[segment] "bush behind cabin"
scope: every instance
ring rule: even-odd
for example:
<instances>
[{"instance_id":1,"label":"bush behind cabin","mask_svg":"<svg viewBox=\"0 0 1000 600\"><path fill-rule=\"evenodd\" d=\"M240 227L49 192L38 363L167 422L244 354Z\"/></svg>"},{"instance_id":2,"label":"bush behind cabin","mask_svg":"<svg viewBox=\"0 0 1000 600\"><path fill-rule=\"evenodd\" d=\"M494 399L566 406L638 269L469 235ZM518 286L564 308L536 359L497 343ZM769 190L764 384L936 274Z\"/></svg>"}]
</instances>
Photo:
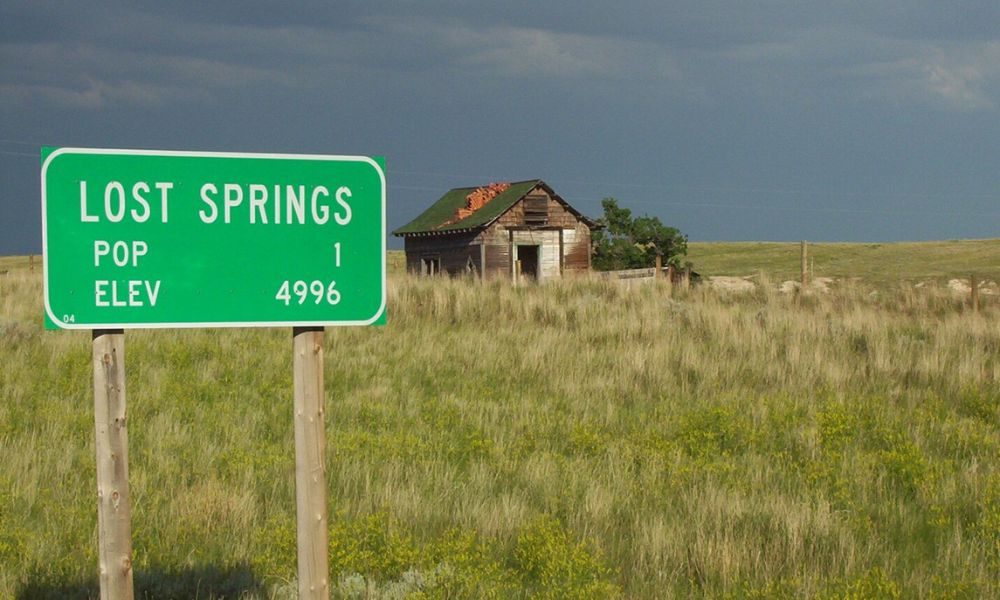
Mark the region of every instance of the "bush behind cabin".
<instances>
[{"instance_id":1,"label":"bush behind cabin","mask_svg":"<svg viewBox=\"0 0 1000 600\"><path fill-rule=\"evenodd\" d=\"M606 229L593 231L594 255L592 261L593 267L597 270L620 270L651 267L655 265L657 256L661 257L661 265L680 268L682 258L687 252L687 238L675 228L665 226L657 217L644 216L633 218L630 209L618 207L617 202L614 198L604 198L602 202L603 216L599 221Z\"/></svg>"}]
</instances>

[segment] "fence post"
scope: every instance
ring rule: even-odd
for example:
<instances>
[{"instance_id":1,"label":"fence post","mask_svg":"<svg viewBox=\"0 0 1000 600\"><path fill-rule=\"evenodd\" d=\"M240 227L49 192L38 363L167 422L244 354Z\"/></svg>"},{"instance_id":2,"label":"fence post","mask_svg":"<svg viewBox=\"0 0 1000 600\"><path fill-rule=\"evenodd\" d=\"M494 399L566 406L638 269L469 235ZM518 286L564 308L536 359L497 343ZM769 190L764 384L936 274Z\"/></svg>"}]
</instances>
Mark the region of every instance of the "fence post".
<instances>
[{"instance_id":1,"label":"fence post","mask_svg":"<svg viewBox=\"0 0 1000 600\"><path fill-rule=\"evenodd\" d=\"M293 365L295 462L298 588L300 600L329 600L328 525L326 497L324 393L323 376L323 349L324 329L320 327L293 327Z\"/></svg>"},{"instance_id":2,"label":"fence post","mask_svg":"<svg viewBox=\"0 0 1000 600\"><path fill-rule=\"evenodd\" d=\"M29 255L29 272L33 272L34 270L34 255L32 254L33 255Z\"/></svg>"},{"instance_id":3,"label":"fence post","mask_svg":"<svg viewBox=\"0 0 1000 600\"><path fill-rule=\"evenodd\" d=\"M800 269L801 273L800 284L800 290L804 292L808 284L808 273L807 250L807 243L804 239L801 243L801 262Z\"/></svg>"},{"instance_id":4,"label":"fence post","mask_svg":"<svg viewBox=\"0 0 1000 600\"><path fill-rule=\"evenodd\" d=\"M486 270L487 266L486 261L486 246L485 242L480 244L480 271L479 275L480 283L484 284L486 280Z\"/></svg>"},{"instance_id":5,"label":"fence post","mask_svg":"<svg viewBox=\"0 0 1000 600\"><path fill-rule=\"evenodd\" d=\"M979 308L979 298L978 283L976 275L972 274L970 277L970 283L971 291L970 289L972 312L978 312Z\"/></svg>"},{"instance_id":6,"label":"fence post","mask_svg":"<svg viewBox=\"0 0 1000 600\"><path fill-rule=\"evenodd\" d=\"M130 503L128 479L128 454L124 360L124 330L92 330L92 352L95 423L96 476L98 503L98 549L100 600L133 600L133 572L131 558Z\"/></svg>"}]
</instances>

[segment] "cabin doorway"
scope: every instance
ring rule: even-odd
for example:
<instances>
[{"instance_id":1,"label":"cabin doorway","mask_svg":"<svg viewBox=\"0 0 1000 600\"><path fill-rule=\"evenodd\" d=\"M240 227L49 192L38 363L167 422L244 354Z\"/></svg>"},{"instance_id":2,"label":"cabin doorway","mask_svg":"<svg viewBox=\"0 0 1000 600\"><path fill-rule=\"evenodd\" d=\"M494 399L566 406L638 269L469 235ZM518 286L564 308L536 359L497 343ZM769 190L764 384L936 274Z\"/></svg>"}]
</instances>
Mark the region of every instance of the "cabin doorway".
<instances>
[{"instance_id":1,"label":"cabin doorway","mask_svg":"<svg viewBox=\"0 0 1000 600\"><path fill-rule=\"evenodd\" d=\"M539 246L535 245L517 245L517 258L521 265L521 275L527 277L537 280L539 275Z\"/></svg>"}]
</instances>

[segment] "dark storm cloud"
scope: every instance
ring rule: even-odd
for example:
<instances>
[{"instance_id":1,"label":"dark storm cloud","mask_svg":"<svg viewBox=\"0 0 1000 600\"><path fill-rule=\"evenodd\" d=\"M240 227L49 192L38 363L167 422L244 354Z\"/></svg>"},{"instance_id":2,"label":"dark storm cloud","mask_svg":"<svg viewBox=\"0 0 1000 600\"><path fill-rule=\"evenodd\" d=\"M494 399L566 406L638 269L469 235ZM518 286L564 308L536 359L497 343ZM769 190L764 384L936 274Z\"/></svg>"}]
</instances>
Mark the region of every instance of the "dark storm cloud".
<instances>
[{"instance_id":1,"label":"dark storm cloud","mask_svg":"<svg viewBox=\"0 0 1000 600\"><path fill-rule=\"evenodd\" d=\"M0 5L0 139L0 197L3 208L19 224L7 250L37 242L36 210L23 198L37 196L37 168L24 156L33 144L50 143L104 146L385 153L389 156L393 226L415 213L443 188L481 177L544 177L588 212L595 212L600 195L615 195L643 211L661 215L695 237L768 238L960 237L997 235L996 198L1000 87L1000 6L993 2L886 1L880 3L775 1L755 3L715 1L600 3L546 2L251 2L25 2ZM866 229L851 216L876 205L904 224ZM920 217L945 204L955 207L956 219Z\"/></svg>"},{"instance_id":2,"label":"dark storm cloud","mask_svg":"<svg viewBox=\"0 0 1000 600\"><path fill-rule=\"evenodd\" d=\"M6 101L37 98L86 106L109 102L146 103L175 100L187 90L193 100L216 88L261 85L309 86L344 72L374 71L458 78L467 74L503 77L540 76L565 80L586 75L594 83L630 81L701 102L705 93L785 94L788 89L828 91L814 85L836 85L841 98L936 104L943 108L969 109L993 106L997 85L997 41L987 36L989 23L999 23L1000 10L987 3L958 10L935 3L884 3L863 9L842 3L772 2L748 11L742 3L714 2L641 3L630 6L579 7L572 3L531 3L500 9L464 3L346 3L333 10L325 3L158 3L140 7L70 3L31 3L7 9L3 15L4 97Z\"/></svg>"}]
</instances>

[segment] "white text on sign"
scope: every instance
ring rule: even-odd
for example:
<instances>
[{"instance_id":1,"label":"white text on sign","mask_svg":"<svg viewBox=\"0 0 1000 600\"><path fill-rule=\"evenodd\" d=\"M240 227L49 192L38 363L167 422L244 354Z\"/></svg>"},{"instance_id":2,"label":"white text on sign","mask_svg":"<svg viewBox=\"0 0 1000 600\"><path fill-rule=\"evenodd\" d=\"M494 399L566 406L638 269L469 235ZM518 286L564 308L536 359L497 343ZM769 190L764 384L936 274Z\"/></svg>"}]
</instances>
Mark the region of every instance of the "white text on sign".
<instances>
[{"instance_id":1,"label":"white text on sign","mask_svg":"<svg viewBox=\"0 0 1000 600\"><path fill-rule=\"evenodd\" d=\"M324 225L332 219L337 225L346 226L352 221L352 209L349 201L353 194L348 186L338 186L332 194L326 185L274 185L207 182L200 186L199 198L202 204L196 215L205 225L220 222L228 224L239 218L251 224L310 224ZM130 221L143 224L155 215L160 223L168 223L170 195L175 186L173 182L144 182L125 183L111 180L104 185L103 197L91 198L88 191L88 181L79 181L80 205L80 221L86 223ZM154 189L159 193L159 203L153 201Z\"/></svg>"},{"instance_id":2,"label":"white text on sign","mask_svg":"<svg viewBox=\"0 0 1000 600\"><path fill-rule=\"evenodd\" d=\"M151 282L147 280L96 280L95 285L95 307L139 307L148 306L155 307L160 288L160 281Z\"/></svg>"}]
</instances>

